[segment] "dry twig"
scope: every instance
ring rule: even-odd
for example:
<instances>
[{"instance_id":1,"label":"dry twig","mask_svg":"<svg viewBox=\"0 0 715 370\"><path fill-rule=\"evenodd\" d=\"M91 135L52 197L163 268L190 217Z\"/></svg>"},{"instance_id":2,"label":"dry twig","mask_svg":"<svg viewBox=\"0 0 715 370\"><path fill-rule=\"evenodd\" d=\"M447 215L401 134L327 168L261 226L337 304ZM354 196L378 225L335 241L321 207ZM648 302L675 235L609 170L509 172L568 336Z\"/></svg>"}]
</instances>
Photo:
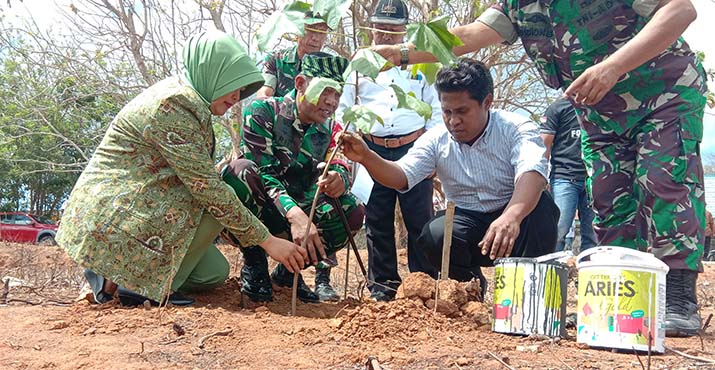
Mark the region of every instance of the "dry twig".
<instances>
[{"instance_id":1,"label":"dry twig","mask_svg":"<svg viewBox=\"0 0 715 370\"><path fill-rule=\"evenodd\" d=\"M334 318L337 318L342 311L349 306L350 306L349 302L348 304L346 304L341 308L338 310L334 316Z\"/></svg>"},{"instance_id":2,"label":"dry twig","mask_svg":"<svg viewBox=\"0 0 715 370\"><path fill-rule=\"evenodd\" d=\"M232 333L232 329L229 328L224 330L215 332L207 335L199 339L198 344L198 348L203 349L205 345L205 342L212 337L217 336L226 336Z\"/></svg>"},{"instance_id":3,"label":"dry twig","mask_svg":"<svg viewBox=\"0 0 715 370\"><path fill-rule=\"evenodd\" d=\"M7 304L8 302L7 297L9 293L9 279L4 279L3 281L3 285L2 292L0 295L0 304Z\"/></svg>"},{"instance_id":4,"label":"dry twig","mask_svg":"<svg viewBox=\"0 0 715 370\"><path fill-rule=\"evenodd\" d=\"M642 370L645 370L645 367L635 347L631 347L633 348L633 351L640 365Z\"/></svg>"},{"instance_id":5,"label":"dry twig","mask_svg":"<svg viewBox=\"0 0 715 370\"><path fill-rule=\"evenodd\" d=\"M169 340L158 343L160 345L167 345L175 343L185 338L186 337L180 336L182 337L179 337Z\"/></svg>"},{"instance_id":6,"label":"dry twig","mask_svg":"<svg viewBox=\"0 0 715 370\"><path fill-rule=\"evenodd\" d=\"M493 353L489 351L486 352L505 367L508 369L512 370L516 370L514 368L509 365L496 355Z\"/></svg>"},{"instance_id":7,"label":"dry twig","mask_svg":"<svg viewBox=\"0 0 715 370\"><path fill-rule=\"evenodd\" d=\"M702 327L698 333L698 336L700 340L701 347L701 351L705 351L704 344L704 335L707 328L709 327L713 314L709 314Z\"/></svg>"},{"instance_id":8,"label":"dry twig","mask_svg":"<svg viewBox=\"0 0 715 370\"><path fill-rule=\"evenodd\" d=\"M698 361L710 364L715 364L715 360L702 357L694 356L678 350L676 350L667 346L663 346L666 350L674 353L691 360Z\"/></svg>"}]
</instances>

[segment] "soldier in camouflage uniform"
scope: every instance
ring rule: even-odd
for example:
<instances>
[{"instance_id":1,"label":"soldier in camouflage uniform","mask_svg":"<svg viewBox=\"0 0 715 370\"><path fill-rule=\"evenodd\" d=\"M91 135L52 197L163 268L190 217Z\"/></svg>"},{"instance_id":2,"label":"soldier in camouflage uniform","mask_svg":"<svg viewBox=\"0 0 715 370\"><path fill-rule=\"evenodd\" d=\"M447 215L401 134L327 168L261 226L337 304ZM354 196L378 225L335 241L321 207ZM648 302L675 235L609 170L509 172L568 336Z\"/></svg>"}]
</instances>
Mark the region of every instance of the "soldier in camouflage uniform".
<instances>
[{"instance_id":1,"label":"soldier in camouflage uniform","mask_svg":"<svg viewBox=\"0 0 715 370\"><path fill-rule=\"evenodd\" d=\"M297 40L297 45L267 55L264 61L262 72L265 81L264 86L257 91L256 99L265 99L272 96L281 97L291 93L294 89L294 80L300 69L303 56L321 50L325 42L329 28L324 20L318 16L314 16L312 12L306 12L306 19L305 34ZM315 279L316 293L324 300L338 300L339 298L330 284L330 266L320 265L316 271ZM333 134L340 130L340 126L336 123L333 129ZM335 261L334 256L329 257Z\"/></svg>"},{"instance_id":2,"label":"soldier in camouflage uniform","mask_svg":"<svg viewBox=\"0 0 715 370\"><path fill-rule=\"evenodd\" d=\"M291 238L297 244L301 244L308 222L308 217L313 197L319 186L321 192L308 242L308 250L324 248L325 256L333 253L347 245L348 235L334 206L339 205L345 212L351 232L357 232L363 224L364 206L349 192L350 178L348 169L339 163L331 163L326 180L318 181L321 171L320 164L327 154L331 141L332 116L338 104L343 72L348 63L346 59L315 52L304 57L302 71L296 78L296 91L284 97L256 100L244 112L242 147L245 157L232 162L223 172L223 178L236 192L247 208L261 219L271 232ZM276 266L269 279L266 255L262 248L251 246L243 249L245 261L241 273L242 291L255 301L266 301L272 298L271 278L278 286L292 286L293 275L282 265ZM305 91L312 82L328 81L331 87L326 87L315 104L306 99ZM320 298L299 278L298 298L306 302L317 302ZM311 255L313 263L320 262L320 256Z\"/></svg>"},{"instance_id":3,"label":"soldier in camouflage uniform","mask_svg":"<svg viewBox=\"0 0 715 370\"><path fill-rule=\"evenodd\" d=\"M594 200L595 228L600 244L650 250L671 268L667 276L666 333L671 336L689 336L697 333L700 327L695 288L703 248L705 219L703 173L698 147L702 139L706 84L705 74L699 60L680 36L696 15L690 0L502 0L481 15L477 22L453 29L466 45L455 49L458 55L500 42L514 43L519 38L547 85L553 88L565 88L564 94L571 98L582 122L582 152L589 176L588 186ZM378 50L394 63L400 61L399 47ZM410 63L435 60L423 53L410 52Z\"/></svg>"},{"instance_id":4,"label":"soldier in camouflage uniform","mask_svg":"<svg viewBox=\"0 0 715 370\"><path fill-rule=\"evenodd\" d=\"M294 88L294 80L301 66L301 61L304 56L314 52L318 52L322 49L326 39L329 28L322 18L314 16L312 12L307 12L306 19L305 34L297 40L297 45L277 51L265 57L262 72L265 81L263 86L257 93L257 99L264 99L271 96L280 97L284 96L291 92Z\"/></svg>"}]
</instances>

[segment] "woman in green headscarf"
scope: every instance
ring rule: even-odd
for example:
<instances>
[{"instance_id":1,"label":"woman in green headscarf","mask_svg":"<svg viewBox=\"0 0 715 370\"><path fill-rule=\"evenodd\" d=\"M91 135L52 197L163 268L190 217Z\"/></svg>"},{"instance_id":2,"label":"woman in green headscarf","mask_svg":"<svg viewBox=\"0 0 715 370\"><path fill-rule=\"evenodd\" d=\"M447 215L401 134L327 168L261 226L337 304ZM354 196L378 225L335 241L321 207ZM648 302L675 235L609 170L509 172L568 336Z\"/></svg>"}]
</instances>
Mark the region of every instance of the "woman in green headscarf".
<instances>
[{"instance_id":1,"label":"woman in green headscarf","mask_svg":"<svg viewBox=\"0 0 715 370\"><path fill-rule=\"evenodd\" d=\"M190 38L183 50L184 74L168 78L150 87L127 104L111 123L102 141L73 189L56 240L78 264L86 268L85 274L98 302L109 301L116 290L123 303L139 303L146 297L158 302L169 293L206 289L221 284L228 275L229 264L212 242L224 227L246 245L260 245L276 260L296 270L302 268L307 257L305 250L292 243L272 236L263 224L244 207L231 188L223 182L214 168L214 134L211 122L211 115L221 116L241 99L251 95L264 84L261 75L237 40L223 32L211 31ZM177 293L169 298L172 303L187 304L193 302Z\"/></svg>"}]
</instances>

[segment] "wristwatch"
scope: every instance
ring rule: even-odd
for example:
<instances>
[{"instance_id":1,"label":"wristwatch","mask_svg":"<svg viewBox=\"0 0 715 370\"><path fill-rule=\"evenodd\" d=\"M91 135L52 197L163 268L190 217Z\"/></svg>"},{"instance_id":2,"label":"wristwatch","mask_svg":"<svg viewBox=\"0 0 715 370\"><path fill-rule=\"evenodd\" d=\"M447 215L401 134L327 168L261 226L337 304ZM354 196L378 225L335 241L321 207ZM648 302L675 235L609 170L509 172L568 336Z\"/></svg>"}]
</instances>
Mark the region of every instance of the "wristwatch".
<instances>
[{"instance_id":1,"label":"wristwatch","mask_svg":"<svg viewBox=\"0 0 715 370\"><path fill-rule=\"evenodd\" d=\"M409 49L406 44L401 44L400 47L400 52L401 56L400 65L404 66L409 64Z\"/></svg>"}]
</instances>

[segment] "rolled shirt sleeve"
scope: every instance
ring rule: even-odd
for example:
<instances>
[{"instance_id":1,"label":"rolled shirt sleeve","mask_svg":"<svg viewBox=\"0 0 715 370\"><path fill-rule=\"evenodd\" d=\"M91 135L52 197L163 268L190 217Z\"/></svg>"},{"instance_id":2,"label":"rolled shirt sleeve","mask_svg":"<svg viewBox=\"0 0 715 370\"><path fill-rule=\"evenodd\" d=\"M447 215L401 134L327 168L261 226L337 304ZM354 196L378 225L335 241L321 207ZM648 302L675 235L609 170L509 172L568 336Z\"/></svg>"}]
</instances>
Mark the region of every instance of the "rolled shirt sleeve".
<instances>
[{"instance_id":1,"label":"rolled shirt sleeve","mask_svg":"<svg viewBox=\"0 0 715 370\"><path fill-rule=\"evenodd\" d=\"M632 2L631 6L637 14L645 18L650 18L661 1L662 0L628 0Z\"/></svg>"},{"instance_id":2,"label":"rolled shirt sleeve","mask_svg":"<svg viewBox=\"0 0 715 370\"><path fill-rule=\"evenodd\" d=\"M477 20L482 23L493 29L504 39L506 44L513 44L519 39L515 24L515 20L511 19L508 14L509 14L506 7L507 5L505 1L501 1L486 10Z\"/></svg>"},{"instance_id":3,"label":"rolled shirt sleeve","mask_svg":"<svg viewBox=\"0 0 715 370\"><path fill-rule=\"evenodd\" d=\"M264 85L275 89L277 85L277 71L276 58L275 54L271 54L265 58L264 63L262 70L262 76L264 79Z\"/></svg>"},{"instance_id":4,"label":"rolled shirt sleeve","mask_svg":"<svg viewBox=\"0 0 715 370\"><path fill-rule=\"evenodd\" d=\"M511 163L515 169L514 182L516 183L520 176L525 173L531 171L537 172L548 181L548 162L544 155L545 153L545 147L539 133L538 126L530 120L526 120L516 126L517 133L514 137L511 153Z\"/></svg>"}]
</instances>

